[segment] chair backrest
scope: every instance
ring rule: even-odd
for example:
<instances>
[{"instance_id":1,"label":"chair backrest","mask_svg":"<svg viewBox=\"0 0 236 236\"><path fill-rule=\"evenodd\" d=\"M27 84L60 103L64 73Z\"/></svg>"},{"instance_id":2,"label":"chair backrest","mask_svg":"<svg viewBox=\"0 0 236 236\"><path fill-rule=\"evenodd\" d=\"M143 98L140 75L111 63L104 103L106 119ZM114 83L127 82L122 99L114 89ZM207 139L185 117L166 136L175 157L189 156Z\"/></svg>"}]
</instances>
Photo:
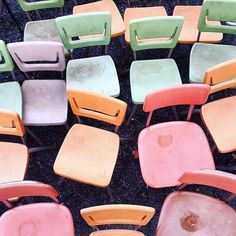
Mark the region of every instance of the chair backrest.
<instances>
[{"instance_id":1,"label":"chair backrest","mask_svg":"<svg viewBox=\"0 0 236 236\"><path fill-rule=\"evenodd\" d=\"M18 2L23 11L29 11L42 9L53 8L60 8L64 6L64 0L54 0L40 1L42 0L36 1L31 1L22 0L18 0Z\"/></svg>"},{"instance_id":2,"label":"chair backrest","mask_svg":"<svg viewBox=\"0 0 236 236\"><path fill-rule=\"evenodd\" d=\"M227 191L232 192L230 193L236 194L236 175L229 173L221 171L213 170L208 170L204 169L206 170L198 170L187 172L180 177L179 181L184 184L194 184L205 185L218 188Z\"/></svg>"},{"instance_id":3,"label":"chair backrest","mask_svg":"<svg viewBox=\"0 0 236 236\"><path fill-rule=\"evenodd\" d=\"M13 135L23 137L25 133L25 128L20 117L19 117L18 113L12 111L1 109L0 110L0 134L11 135Z\"/></svg>"},{"instance_id":4,"label":"chair backrest","mask_svg":"<svg viewBox=\"0 0 236 236\"><path fill-rule=\"evenodd\" d=\"M134 205L116 204L118 205L109 205L97 206L83 209L80 211L83 218L87 223L88 225L93 226L103 225L116 224L129 224L142 226L147 224L151 219L155 213L155 209L151 207Z\"/></svg>"},{"instance_id":5,"label":"chair backrest","mask_svg":"<svg viewBox=\"0 0 236 236\"><path fill-rule=\"evenodd\" d=\"M209 23L206 23L206 19L209 21L218 21L225 22L229 21L232 22L236 22L236 1L234 0L204 0L201 11L200 18L199 16L198 28L200 32L217 32L229 34L236 34L236 27L234 26L224 24L218 25L213 25Z\"/></svg>"},{"instance_id":6,"label":"chair backrest","mask_svg":"<svg viewBox=\"0 0 236 236\"><path fill-rule=\"evenodd\" d=\"M236 85L236 59L234 59L217 65L210 68L206 71L203 83L211 85L211 93L217 92L225 89L235 87Z\"/></svg>"},{"instance_id":7,"label":"chair backrest","mask_svg":"<svg viewBox=\"0 0 236 236\"><path fill-rule=\"evenodd\" d=\"M56 18L56 22L60 35L65 47L70 50L72 49L91 46L102 45L108 45L110 41L111 35L111 12L89 12L91 13L86 13L64 16Z\"/></svg>"},{"instance_id":8,"label":"chair backrest","mask_svg":"<svg viewBox=\"0 0 236 236\"><path fill-rule=\"evenodd\" d=\"M107 122L114 125L119 126L123 123L125 116L127 107L126 103L118 99L100 94L92 92L72 89L67 89L67 96L71 107L74 114L78 116L87 117Z\"/></svg>"},{"instance_id":9,"label":"chair backrest","mask_svg":"<svg viewBox=\"0 0 236 236\"><path fill-rule=\"evenodd\" d=\"M62 43L56 42L49 42L35 41L30 42L8 43L7 47L12 57L21 71L25 72L34 71L64 71L65 67L65 61L64 48Z\"/></svg>"},{"instance_id":10,"label":"chair backrest","mask_svg":"<svg viewBox=\"0 0 236 236\"><path fill-rule=\"evenodd\" d=\"M14 65L11 57L7 49L5 42L2 40L0 40L0 72L9 72L13 71L14 67Z\"/></svg>"},{"instance_id":11,"label":"chair backrest","mask_svg":"<svg viewBox=\"0 0 236 236\"><path fill-rule=\"evenodd\" d=\"M137 19L130 21L130 45L133 51L145 50L145 49L168 48L174 48L176 45L183 25L184 19L182 16L161 16L159 17L149 17L145 18Z\"/></svg>"},{"instance_id":12,"label":"chair backrest","mask_svg":"<svg viewBox=\"0 0 236 236\"><path fill-rule=\"evenodd\" d=\"M59 194L58 193L52 186L39 182L35 181L12 181L14 182L9 182L0 184L0 201L5 201L12 198L19 197L36 196L40 196L49 197L56 201L59 201L55 198L57 198Z\"/></svg>"}]
</instances>

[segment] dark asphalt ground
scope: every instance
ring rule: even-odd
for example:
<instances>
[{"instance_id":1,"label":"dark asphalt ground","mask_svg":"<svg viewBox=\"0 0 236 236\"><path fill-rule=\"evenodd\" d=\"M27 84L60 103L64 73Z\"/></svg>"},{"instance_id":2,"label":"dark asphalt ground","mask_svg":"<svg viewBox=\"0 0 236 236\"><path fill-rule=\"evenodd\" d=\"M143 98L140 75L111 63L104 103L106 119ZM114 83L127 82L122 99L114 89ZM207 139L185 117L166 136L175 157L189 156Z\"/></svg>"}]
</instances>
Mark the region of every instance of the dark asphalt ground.
<instances>
[{"instance_id":1,"label":"dark asphalt ground","mask_svg":"<svg viewBox=\"0 0 236 236\"><path fill-rule=\"evenodd\" d=\"M53 164L60 146L66 134L65 127L42 127L44 128L32 128L42 139L45 144L56 144L57 148L54 150L33 154L26 177L26 179L39 181L53 185L60 193L60 198L63 203L66 197L65 205L69 207L73 215L77 235L85 236L90 234L91 230L82 219L80 215L80 209L86 207L104 204L109 204L109 199L106 190L68 180L65 181L62 186L58 187L57 182L59 178L53 171ZM141 175L138 159L134 159L132 155L132 151L137 149L136 141L121 142L119 158L117 162L111 184L111 189L115 197L115 203L138 204L150 206L156 208L156 214L149 224L141 229L147 236L154 235L155 230L162 205L167 195L174 190L172 188L158 189L147 189ZM117 66L121 89L120 99L125 100L129 105L128 116L131 110L131 100L128 70L133 59L130 51L130 60L123 66L120 65L123 57L122 51L127 47L122 37L121 39L123 50L113 40L110 45L108 54L112 56ZM22 36L12 21L5 8L1 17L0 32L0 38L7 43L21 41ZM184 83L188 83L189 54L191 49L191 45L178 45L172 57L176 60L178 66ZM146 116L140 107L134 119L129 127L123 125L119 133L123 137L137 137L139 133L145 126ZM185 189L200 192L222 199L228 196L226 193L216 189L200 186L190 186ZM236 160L232 159L231 155L223 155L216 152L214 154L216 165L218 167L227 166L225 167L235 166ZM10 3L12 10L23 29L27 21L26 15L20 8L15 0L6 0ZM164 109L155 113L152 123L175 120L171 110ZM141 53L139 53L140 58L163 58L167 56L168 50L154 50ZM39 11L44 19L49 19L60 15L60 11L56 9ZM133 0L133 6L156 6L159 1L149 0ZM107 128L111 130L114 127L86 119L82 119L83 123ZM177 1L166 0L164 5L170 16ZM65 0L65 15L72 13L73 4L73 0ZM58 73L48 73L39 73L39 78L60 78ZM126 0L117 0L116 2L122 15L127 5ZM101 48L97 47L90 50L89 56L101 55ZM11 75L7 73L1 73L0 78L1 82L7 81L11 81ZM231 36L226 36L223 41L223 44L232 44L235 39ZM199 114L194 114L192 121L199 124L203 127ZM76 51L76 57L79 58L85 57L85 50L81 49ZM72 126L76 121L70 110L69 115L69 124ZM26 78L16 69L17 79L21 82ZM7 137L1 137L1 140L8 140L20 142L17 138ZM181 1L185 4L200 4L200 1ZM29 139L29 146L32 147L37 145L33 140ZM0 215L7 209L2 205L0 205ZM93 1L80 0L78 4L82 4ZM224 95L220 93L213 96L218 99ZM36 15L32 13L31 16L35 19L37 19ZM236 200L232 205L236 210ZM234 94L234 91L229 91L230 95ZM180 110L186 109L181 107ZM67 198L71 193L70 198Z\"/></svg>"}]
</instances>

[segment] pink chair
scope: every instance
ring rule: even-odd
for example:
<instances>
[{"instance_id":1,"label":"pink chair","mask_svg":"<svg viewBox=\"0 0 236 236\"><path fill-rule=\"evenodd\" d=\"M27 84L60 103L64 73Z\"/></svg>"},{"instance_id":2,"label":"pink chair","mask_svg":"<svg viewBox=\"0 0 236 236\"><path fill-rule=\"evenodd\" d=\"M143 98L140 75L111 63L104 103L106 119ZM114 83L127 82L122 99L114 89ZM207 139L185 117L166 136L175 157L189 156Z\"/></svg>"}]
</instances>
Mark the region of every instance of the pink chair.
<instances>
[{"instance_id":1,"label":"pink chair","mask_svg":"<svg viewBox=\"0 0 236 236\"><path fill-rule=\"evenodd\" d=\"M210 89L209 85L202 85L193 84L189 85L182 85L152 92L145 99L143 109L146 112L150 112L147 123L147 126L149 126L153 112L156 109L176 105L191 105L187 117L187 121L177 121L167 122L150 126L141 131L138 138L138 150L142 175L147 185L156 188L175 186L180 185L179 179L181 175L187 171L206 168L215 169L214 161L212 155L207 139L201 127L194 123L189 122L194 106L194 105L206 103Z\"/></svg>"},{"instance_id":2,"label":"pink chair","mask_svg":"<svg viewBox=\"0 0 236 236\"><path fill-rule=\"evenodd\" d=\"M173 235L173 231L175 236L196 235L202 236L204 235L208 236L213 235L218 236L225 235L236 235L236 213L234 209L222 201L202 194L184 191L178 191L170 194L166 199L163 205L160 215L156 233L156 236L160 236ZM188 184L199 184L218 188L234 193L225 201L228 202L232 200L236 193L236 175L214 170L197 170L184 173L179 180L183 185L179 187L181 189Z\"/></svg>"},{"instance_id":3,"label":"pink chair","mask_svg":"<svg viewBox=\"0 0 236 236\"><path fill-rule=\"evenodd\" d=\"M60 236L75 236L73 220L70 210L66 207L58 203L57 197L58 193L52 186L44 184L39 182L29 181L22 181L20 182L13 182L5 183L0 185L0 201L3 201L8 207L12 207L10 203L6 200L14 197L37 196L51 197L55 202L53 203L35 203L26 205L22 205L9 210L4 213L0 218L0 228L1 236L19 235L28 236L34 235L47 236L51 235Z\"/></svg>"}]
</instances>

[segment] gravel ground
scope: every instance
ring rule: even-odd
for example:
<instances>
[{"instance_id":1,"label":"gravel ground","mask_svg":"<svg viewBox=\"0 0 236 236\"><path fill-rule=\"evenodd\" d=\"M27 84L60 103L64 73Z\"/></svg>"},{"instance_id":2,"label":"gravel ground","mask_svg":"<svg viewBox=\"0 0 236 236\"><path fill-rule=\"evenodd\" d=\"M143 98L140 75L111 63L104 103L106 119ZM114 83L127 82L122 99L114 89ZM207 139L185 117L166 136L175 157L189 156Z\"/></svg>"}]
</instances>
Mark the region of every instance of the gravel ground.
<instances>
[{"instance_id":1,"label":"gravel ground","mask_svg":"<svg viewBox=\"0 0 236 236\"><path fill-rule=\"evenodd\" d=\"M109 204L109 198L105 190L69 180L65 180L62 186L58 187L57 182L59 178L53 171L53 164L60 146L66 134L65 127L32 128L42 139L45 144L56 144L57 148L54 150L33 154L26 177L29 180L36 180L53 185L60 193L60 198L70 209L73 215L76 231L76 235L89 235L91 230L82 219L80 215L80 209L86 207L104 204ZM119 158L117 162L111 184L111 189L115 197L115 203L141 204L154 207L156 210L156 214L149 224L141 229L148 236L154 235L155 230L162 205L167 195L174 190L173 188L157 189L147 189L141 175L138 159L134 159L132 155L132 151L137 149L137 143L135 139L134 141L125 141L121 143ZM131 52L127 64L121 67L122 56L123 58L122 50L117 46L113 40L109 48L109 52L116 64L118 70L121 89L120 99L126 101L129 105L127 113L129 115L131 108L131 100L128 69L132 60L132 56ZM1 39L7 43L12 42L17 42L22 40L22 36L17 29L5 9L1 17L0 32ZM178 45L173 55L179 68L184 84L188 82L189 55L191 49L191 45ZM123 137L137 137L139 133L145 126L146 116L140 107L134 119L129 127L123 125L119 133ZM211 188L196 186L189 186L186 189L204 193L214 197L222 199L228 195L225 192ZM232 159L231 155L223 155L215 152L214 155L217 168L227 167L235 165L236 161ZM27 21L25 14L19 7L16 0L8 0L14 13L22 28L23 29ZM174 120L171 110L163 109L156 114L152 123ZM153 50L141 54L139 58L162 58L167 56L168 51L164 50ZM144 6L156 6L159 1L149 0L133 0L133 7ZM44 19L49 19L60 15L59 10L53 9L40 11ZM171 15L176 1L166 0L164 5L169 15ZM112 127L99 122L83 119L83 123L111 129ZM71 0L65 0L65 15L72 13L73 4ZM39 73L39 78L60 78L58 73ZM116 2L122 15L127 5L125 0L117 0ZM101 55L101 48L97 47L90 50L89 56ZM2 82L11 80L11 75L3 72L0 76ZM194 114L192 121L199 124L203 127L199 114ZM223 39L223 44L233 44L234 38L229 36ZM76 51L76 57L79 58L85 57L85 50L81 49ZM75 124L75 118L69 110L69 125ZM17 71L17 79L21 82L25 79L21 72ZM185 4L200 4L200 1L181 1ZM19 142L17 138L1 137L1 140L9 140ZM29 147L38 145L34 141L29 139ZM127 47L122 36L120 40L122 44L123 50ZM2 205L0 207L0 215L7 209ZM91 1L81 0L78 4L83 4ZM216 99L224 95L220 93L215 95ZM236 202L231 204L236 210ZM31 16L36 20L36 15L32 14ZM228 93L234 94L234 90ZM181 110L185 108L178 108Z\"/></svg>"}]
</instances>

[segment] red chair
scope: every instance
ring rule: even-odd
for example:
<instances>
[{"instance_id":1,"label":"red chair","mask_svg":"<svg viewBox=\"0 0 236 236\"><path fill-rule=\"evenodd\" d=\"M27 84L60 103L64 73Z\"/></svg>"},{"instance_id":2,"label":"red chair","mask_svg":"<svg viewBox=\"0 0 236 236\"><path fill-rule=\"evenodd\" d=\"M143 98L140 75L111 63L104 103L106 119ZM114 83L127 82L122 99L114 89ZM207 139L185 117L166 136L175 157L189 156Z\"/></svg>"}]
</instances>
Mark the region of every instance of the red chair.
<instances>
[{"instance_id":1,"label":"red chair","mask_svg":"<svg viewBox=\"0 0 236 236\"><path fill-rule=\"evenodd\" d=\"M75 236L74 228L73 219L69 209L63 205L59 204L57 199L58 193L52 186L44 184L39 182L31 181L21 181L17 182L13 182L5 183L0 185L0 201L3 201L8 207L12 207L12 206L7 199L18 197L33 196L42 196L51 198L56 202L52 203L51 202L35 203L26 205L22 205L9 210L4 213L0 218L0 228L1 236L30 236L34 235L47 236L51 235L60 236Z\"/></svg>"},{"instance_id":2,"label":"red chair","mask_svg":"<svg viewBox=\"0 0 236 236\"><path fill-rule=\"evenodd\" d=\"M147 185L156 188L175 186L180 185L179 178L187 171L206 168L211 169L215 169L213 157L206 137L201 127L194 123L189 122L194 106L202 104L206 102L210 89L209 85L201 85L194 84L190 85L183 85L156 91L149 94L145 99L143 109L146 112L150 112L147 123L147 126L149 126L153 111L160 108L176 105L191 105L187 117L187 121L177 121L167 122L150 126L141 131L138 138L138 150L142 175Z\"/></svg>"},{"instance_id":3,"label":"red chair","mask_svg":"<svg viewBox=\"0 0 236 236\"><path fill-rule=\"evenodd\" d=\"M178 191L170 194L166 199L163 205L160 215L156 233L156 236L164 236L168 235L183 236L195 235L208 236L213 235L218 236L225 235L230 236L236 235L236 213L234 209L222 201L202 194L185 191ZM225 201L228 202L233 199L236 193L236 175L214 170L198 170L196 171L191 171L184 174L179 180L183 185L179 188L181 189L188 184L199 184L214 187L234 193Z\"/></svg>"}]
</instances>

